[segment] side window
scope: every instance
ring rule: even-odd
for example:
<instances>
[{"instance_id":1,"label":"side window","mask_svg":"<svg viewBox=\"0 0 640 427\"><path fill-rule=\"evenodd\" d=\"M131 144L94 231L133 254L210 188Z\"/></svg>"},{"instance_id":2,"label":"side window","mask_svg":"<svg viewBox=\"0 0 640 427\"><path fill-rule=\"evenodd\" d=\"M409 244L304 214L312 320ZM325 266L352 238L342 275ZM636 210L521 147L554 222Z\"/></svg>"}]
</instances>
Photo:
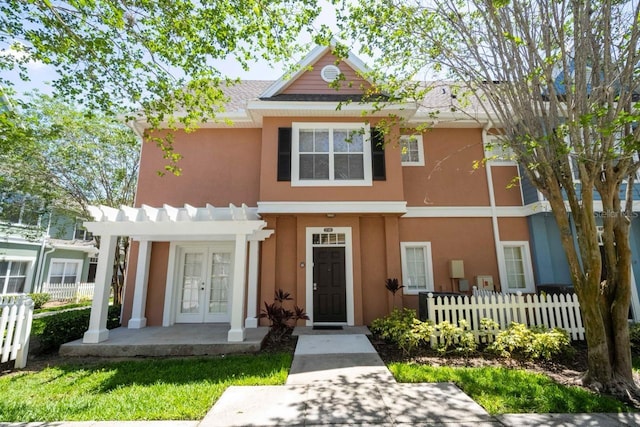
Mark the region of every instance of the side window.
<instances>
[{"instance_id":1,"label":"side window","mask_svg":"<svg viewBox=\"0 0 640 427\"><path fill-rule=\"evenodd\" d=\"M404 294L416 294L419 292L430 291L434 290L433 272L431 252L431 242L401 242L401 255L402 271L404 290Z\"/></svg>"},{"instance_id":2,"label":"side window","mask_svg":"<svg viewBox=\"0 0 640 427\"><path fill-rule=\"evenodd\" d=\"M422 135L404 135L400 137L401 161L403 166L424 166L425 162L424 157L423 139Z\"/></svg>"}]
</instances>

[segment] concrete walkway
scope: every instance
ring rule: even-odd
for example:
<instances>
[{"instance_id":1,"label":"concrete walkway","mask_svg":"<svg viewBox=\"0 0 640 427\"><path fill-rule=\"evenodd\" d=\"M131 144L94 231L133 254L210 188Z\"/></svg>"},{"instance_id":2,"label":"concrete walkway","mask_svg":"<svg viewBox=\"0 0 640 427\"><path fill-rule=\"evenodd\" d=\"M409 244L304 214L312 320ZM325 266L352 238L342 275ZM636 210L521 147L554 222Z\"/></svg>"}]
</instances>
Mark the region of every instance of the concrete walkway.
<instances>
[{"instance_id":1,"label":"concrete walkway","mask_svg":"<svg viewBox=\"0 0 640 427\"><path fill-rule=\"evenodd\" d=\"M364 334L350 335L333 335L325 333L317 335L300 335L286 386L229 387L198 426L203 427L254 426L324 426L371 425L398 426L538 426L594 426L603 427L626 426L640 426L640 414L508 414L492 417L479 405L457 387L449 383L398 384Z\"/></svg>"}]
</instances>

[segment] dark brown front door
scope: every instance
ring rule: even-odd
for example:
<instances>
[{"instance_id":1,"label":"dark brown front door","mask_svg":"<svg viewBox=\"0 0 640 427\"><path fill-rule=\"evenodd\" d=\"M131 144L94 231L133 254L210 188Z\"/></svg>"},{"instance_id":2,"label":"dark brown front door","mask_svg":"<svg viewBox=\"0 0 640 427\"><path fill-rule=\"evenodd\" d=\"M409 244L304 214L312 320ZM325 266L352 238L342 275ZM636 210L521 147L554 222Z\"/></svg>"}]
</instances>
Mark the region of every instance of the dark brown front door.
<instances>
[{"instance_id":1,"label":"dark brown front door","mask_svg":"<svg viewBox=\"0 0 640 427\"><path fill-rule=\"evenodd\" d=\"M315 247L313 250L313 260L314 264L313 269L314 284L313 299L313 322L347 322L346 303L345 253L345 247Z\"/></svg>"}]
</instances>

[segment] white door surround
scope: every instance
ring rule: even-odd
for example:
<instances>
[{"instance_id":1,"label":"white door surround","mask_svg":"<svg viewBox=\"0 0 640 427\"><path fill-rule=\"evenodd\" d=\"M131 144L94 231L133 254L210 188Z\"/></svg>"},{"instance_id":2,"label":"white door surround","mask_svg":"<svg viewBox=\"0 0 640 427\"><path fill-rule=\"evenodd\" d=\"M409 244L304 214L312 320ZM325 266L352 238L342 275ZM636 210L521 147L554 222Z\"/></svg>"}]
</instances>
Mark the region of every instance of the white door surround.
<instances>
[{"instance_id":1,"label":"white door surround","mask_svg":"<svg viewBox=\"0 0 640 427\"><path fill-rule=\"evenodd\" d=\"M175 274L173 278L168 277L167 280L173 280L175 312L175 323L216 323L221 322L228 323L231 303L231 285L233 281L233 261L234 246L233 242L214 242L198 244L177 245L175 258L169 261L175 263L174 268Z\"/></svg>"},{"instance_id":2,"label":"white door surround","mask_svg":"<svg viewBox=\"0 0 640 427\"><path fill-rule=\"evenodd\" d=\"M306 271L306 287L305 285L306 297L305 303L307 313L311 319L306 321L306 326L312 326L319 323L314 323L313 318L313 297L314 293L313 284L314 280L313 273L313 247L334 246L345 247L345 267L346 293L347 325L351 326L355 325L354 304L353 256L352 231L351 227L306 227ZM333 241L330 239L326 241L316 241L314 244L314 235L336 235L340 234L344 235L344 242Z\"/></svg>"}]
</instances>

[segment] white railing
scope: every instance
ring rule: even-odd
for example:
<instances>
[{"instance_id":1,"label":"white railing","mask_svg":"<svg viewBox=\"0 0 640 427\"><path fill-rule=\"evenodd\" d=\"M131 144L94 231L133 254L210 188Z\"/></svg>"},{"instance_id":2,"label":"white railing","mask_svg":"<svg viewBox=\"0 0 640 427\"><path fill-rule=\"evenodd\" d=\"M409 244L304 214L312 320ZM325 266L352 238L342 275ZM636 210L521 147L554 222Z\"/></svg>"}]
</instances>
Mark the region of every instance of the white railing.
<instances>
[{"instance_id":1,"label":"white railing","mask_svg":"<svg viewBox=\"0 0 640 427\"><path fill-rule=\"evenodd\" d=\"M95 283L43 283L41 292L49 294L51 301L73 301L78 302L83 299L93 299Z\"/></svg>"},{"instance_id":2,"label":"white railing","mask_svg":"<svg viewBox=\"0 0 640 427\"><path fill-rule=\"evenodd\" d=\"M0 295L0 362L4 363L10 360L15 360L15 368L22 368L26 366L33 313L33 302L29 296L24 294L14 294L12 295Z\"/></svg>"},{"instance_id":3,"label":"white railing","mask_svg":"<svg viewBox=\"0 0 640 427\"><path fill-rule=\"evenodd\" d=\"M498 323L500 331L507 329L512 322L522 323L528 326L544 326L548 328L561 328L568 332L572 340L584 340L584 329L578 300L576 294L542 295L502 294L494 292L482 291L484 295L462 296L436 296L429 292L426 302L427 319L437 324L444 320L456 325L461 318L466 320L475 336L477 342L480 342L483 332L480 328L481 319L488 318Z\"/></svg>"}]
</instances>

